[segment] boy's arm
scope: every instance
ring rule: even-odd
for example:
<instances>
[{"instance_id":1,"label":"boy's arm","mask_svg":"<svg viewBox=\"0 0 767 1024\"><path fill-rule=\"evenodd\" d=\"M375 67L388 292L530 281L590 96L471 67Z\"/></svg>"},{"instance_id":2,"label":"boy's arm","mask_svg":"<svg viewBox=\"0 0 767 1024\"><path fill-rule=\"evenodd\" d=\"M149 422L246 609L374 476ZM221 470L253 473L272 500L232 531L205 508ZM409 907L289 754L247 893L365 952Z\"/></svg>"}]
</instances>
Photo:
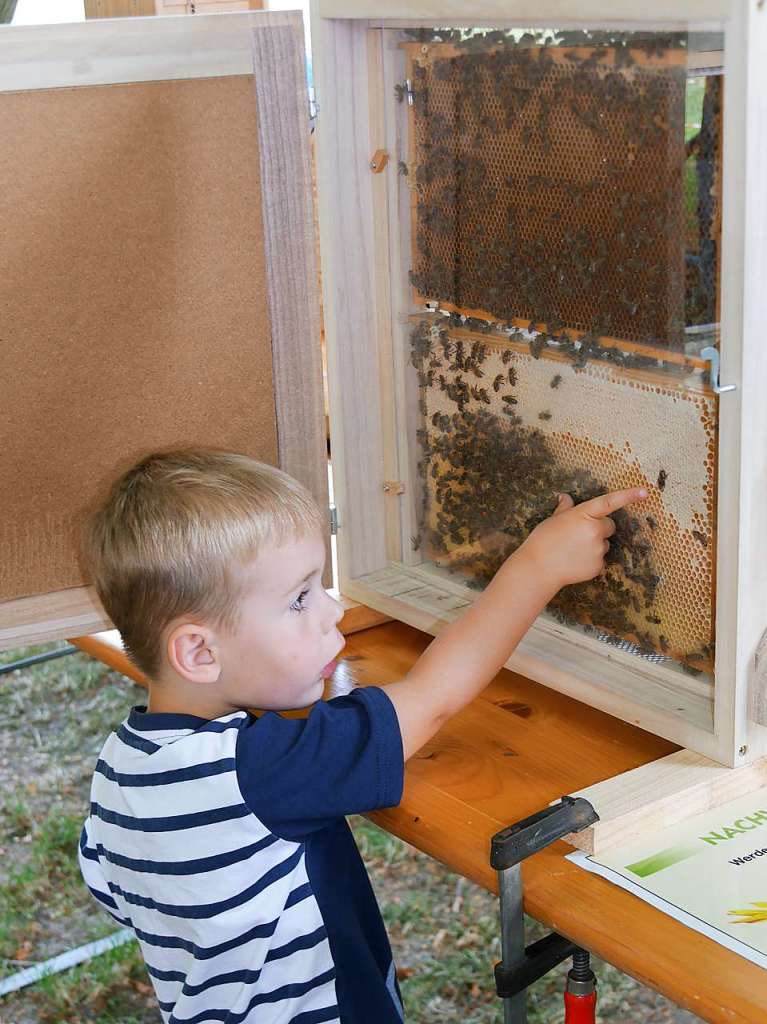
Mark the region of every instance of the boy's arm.
<instances>
[{"instance_id":1,"label":"boy's arm","mask_svg":"<svg viewBox=\"0 0 767 1024\"><path fill-rule=\"evenodd\" d=\"M627 504L646 498L647 492L641 488L605 494L575 507L570 496L563 496L554 515L541 524L505 563L469 610L440 633L402 681L382 687L394 705L398 717L406 760L434 735L442 724L475 698L496 675L540 612L564 585L592 579L602 570L610 536L616 529L609 515Z\"/></svg>"}]
</instances>

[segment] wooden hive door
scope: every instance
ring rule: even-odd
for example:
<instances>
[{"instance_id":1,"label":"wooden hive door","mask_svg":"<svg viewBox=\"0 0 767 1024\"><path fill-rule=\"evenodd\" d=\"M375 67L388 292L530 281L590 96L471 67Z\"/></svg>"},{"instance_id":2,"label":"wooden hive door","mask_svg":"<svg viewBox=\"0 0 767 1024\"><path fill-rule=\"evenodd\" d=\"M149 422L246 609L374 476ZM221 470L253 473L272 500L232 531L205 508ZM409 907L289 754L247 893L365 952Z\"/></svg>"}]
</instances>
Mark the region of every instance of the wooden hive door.
<instances>
[{"instance_id":1,"label":"wooden hive door","mask_svg":"<svg viewBox=\"0 0 767 1024\"><path fill-rule=\"evenodd\" d=\"M303 33L300 16L263 13L180 19L132 19L5 30L0 41L0 109L2 196L0 335L4 365L0 391L0 649L98 630L109 625L78 560L78 539L84 516L111 478L146 452L185 444L236 450L281 466L301 480L328 506Z\"/></svg>"}]
</instances>

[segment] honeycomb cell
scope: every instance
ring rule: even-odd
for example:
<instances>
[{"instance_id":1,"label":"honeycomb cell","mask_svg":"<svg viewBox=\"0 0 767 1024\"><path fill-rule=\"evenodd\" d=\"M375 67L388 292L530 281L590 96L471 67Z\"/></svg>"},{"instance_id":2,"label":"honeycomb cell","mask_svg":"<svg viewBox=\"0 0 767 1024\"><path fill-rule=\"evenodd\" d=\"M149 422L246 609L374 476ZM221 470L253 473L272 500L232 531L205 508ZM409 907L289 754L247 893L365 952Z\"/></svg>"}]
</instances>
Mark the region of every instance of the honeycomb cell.
<instances>
[{"instance_id":1,"label":"honeycomb cell","mask_svg":"<svg viewBox=\"0 0 767 1024\"><path fill-rule=\"evenodd\" d=\"M685 141L686 54L679 41L646 53L631 50L628 61L613 47L493 46L467 53L452 43L405 44L415 97L411 115L412 281L419 295L473 316L544 323L640 343L682 348L684 323L711 323L715 318L720 120L719 79L706 80L703 121L694 152ZM690 212L687 194L697 194L697 208ZM688 170L698 188L684 185Z\"/></svg>"},{"instance_id":2,"label":"honeycomb cell","mask_svg":"<svg viewBox=\"0 0 767 1024\"><path fill-rule=\"evenodd\" d=\"M716 555L713 477L716 451L715 397L669 375L649 386L640 372L593 362L577 370L558 353L545 351L536 359L521 342L444 327L447 318L437 318L421 328L413 362L421 369L423 422L419 434L423 487L422 531L424 556L465 577L471 586L484 584L533 527L554 509L556 491L568 490L580 499L602 491L644 485L650 497L618 518L617 544L601 581L563 590L550 609L556 615L632 642L643 652L676 658L692 673L711 669L713 650L713 567ZM657 485L662 470L666 474L663 489ZM555 375L561 377L556 389L550 387Z\"/></svg>"}]
</instances>

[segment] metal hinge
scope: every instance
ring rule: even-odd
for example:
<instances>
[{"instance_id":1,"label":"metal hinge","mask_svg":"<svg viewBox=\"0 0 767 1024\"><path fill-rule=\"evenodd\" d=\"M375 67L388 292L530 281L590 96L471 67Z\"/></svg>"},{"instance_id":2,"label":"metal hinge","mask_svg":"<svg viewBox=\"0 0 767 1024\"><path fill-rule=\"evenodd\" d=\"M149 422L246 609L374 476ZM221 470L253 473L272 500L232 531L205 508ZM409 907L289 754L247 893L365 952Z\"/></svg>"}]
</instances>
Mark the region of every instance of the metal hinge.
<instances>
[{"instance_id":1,"label":"metal hinge","mask_svg":"<svg viewBox=\"0 0 767 1024\"><path fill-rule=\"evenodd\" d=\"M313 87L310 87L309 92L309 118L311 122L315 122L320 111L320 105Z\"/></svg>"},{"instance_id":2,"label":"metal hinge","mask_svg":"<svg viewBox=\"0 0 767 1024\"><path fill-rule=\"evenodd\" d=\"M414 106L414 94L412 86L412 82L409 78L395 85L395 96L398 102L401 102L406 99L408 106Z\"/></svg>"},{"instance_id":3,"label":"metal hinge","mask_svg":"<svg viewBox=\"0 0 767 1024\"><path fill-rule=\"evenodd\" d=\"M338 524L337 507L334 505L329 506L330 530L331 536L337 535L338 531Z\"/></svg>"}]
</instances>

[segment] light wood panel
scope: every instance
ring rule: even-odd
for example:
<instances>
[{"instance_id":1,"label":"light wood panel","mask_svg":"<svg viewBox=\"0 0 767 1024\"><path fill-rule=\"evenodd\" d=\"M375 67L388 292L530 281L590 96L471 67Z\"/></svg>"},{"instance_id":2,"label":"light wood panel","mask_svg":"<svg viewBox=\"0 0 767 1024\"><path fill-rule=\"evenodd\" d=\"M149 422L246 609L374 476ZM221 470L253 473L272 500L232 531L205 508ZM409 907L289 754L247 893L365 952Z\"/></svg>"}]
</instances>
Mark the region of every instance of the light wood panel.
<instances>
[{"instance_id":1,"label":"light wood panel","mask_svg":"<svg viewBox=\"0 0 767 1024\"><path fill-rule=\"evenodd\" d=\"M577 17L578 23L590 21L602 25L652 21L661 25L685 19L701 20L726 17L734 5L728 0L647 0L639 9L634 0L581 0L575 12L567 0L519 0L512 6L505 0L385 0L316 0L320 15L325 18L369 19L412 22L419 21L443 26L451 23L463 26L492 23L497 24L560 26L564 24L569 27Z\"/></svg>"},{"instance_id":2,"label":"light wood panel","mask_svg":"<svg viewBox=\"0 0 767 1024\"><path fill-rule=\"evenodd\" d=\"M320 339L320 315L314 225L304 39L300 18L290 25L281 24L283 17L266 14L251 29L257 73L254 79L259 114L258 123L265 258L280 464L314 494L323 509L329 507ZM327 554L326 586L331 583L330 533L326 536Z\"/></svg>"},{"instance_id":3,"label":"light wood panel","mask_svg":"<svg viewBox=\"0 0 767 1024\"><path fill-rule=\"evenodd\" d=\"M371 152L371 101L368 72L369 42L365 26L342 25L330 33L323 23L313 25L314 71L321 111L317 128L317 170L324 312L328 359L328 378L335 495L339 521L338 546L341 591L346 577L380 568L386 561L386 516L385 512L382 385L376 335L381 316L379 283L375 280L376 249L373 178L369 166Z\"/></svg>"},{"instance_id":4,"label":"light wood panel","mask_svg":"<svg viewBox=\"0 0 767 1024\"><path fill-rule=\"evenodd\" d=\"M599 814L600 820L582 832L566 838L572 845L590 854L600 852L615 844L627 842L642 835L651 834L767 785L767 758L739 768L727 768L689 750L679 750L665 757L572 794L587 799Z\"/></svg>"},{"instance_id":5,"label":"light wood panel","mask_svg":"<svg viewBox=\"0 0 767 1024\"><path fill-rule=\"evenodd\" d=\"M140 16L150 16L155 14L155 0L84 0L85 14L86 19L113 18Z\"/></svg>"}]
</instances>

